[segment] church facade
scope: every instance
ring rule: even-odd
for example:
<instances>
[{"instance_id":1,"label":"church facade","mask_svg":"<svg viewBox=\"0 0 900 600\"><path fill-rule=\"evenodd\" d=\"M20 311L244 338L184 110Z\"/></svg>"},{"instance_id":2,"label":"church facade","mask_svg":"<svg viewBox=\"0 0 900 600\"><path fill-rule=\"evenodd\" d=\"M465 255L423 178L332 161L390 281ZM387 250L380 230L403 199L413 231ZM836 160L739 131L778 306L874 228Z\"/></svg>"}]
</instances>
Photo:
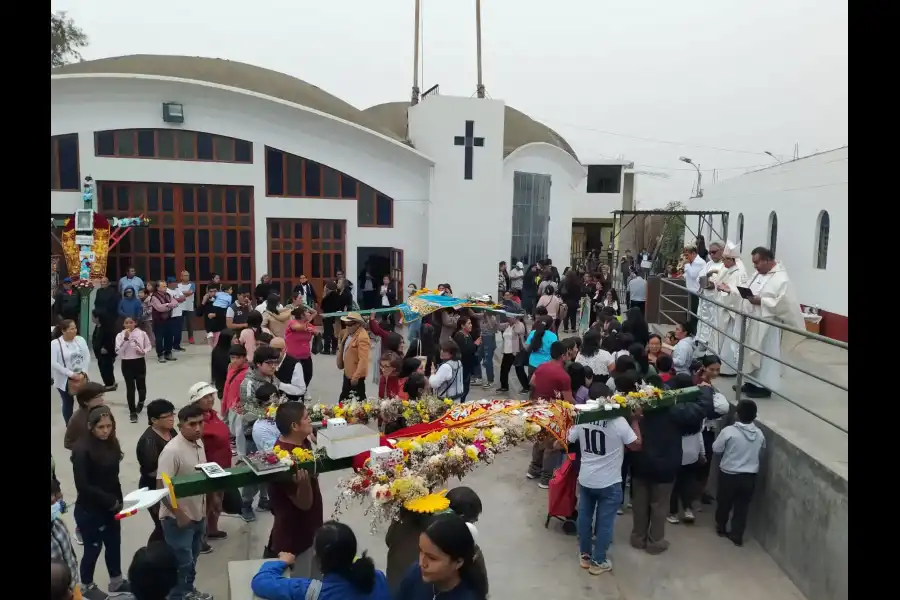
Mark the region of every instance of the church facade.
<instances>
[{"instance_id":1,"label":"church facade","mask_svg":"<svg viewBox=\"0 0 900 600\"><path fill-rule=\"evenodd\" d=\"M51 214L66 215L81 207L81 183L88 175L95 180L98 210L108 216L146 216L153 221L151 227L130 232L110 254L109 277L119 277L132 265L145 280L177 275L185 267L201 283L217 272L225 282L252 287L263 273L271 275L285 293L304 274L318 286L341 271L359 288L359 275L367 268L377 277L388 273L403 286L452 282L457 293L494 293L498 260L552 258L558 266L570 263L573 222L607 219L611 211L623 207L628 164L611 161L613 183L588 195L588 169L559 134L499 101L428 94L415 107L401 101L360 110L310 84L280 73L237 62L195 57L139 55L82 62L51 72Z\"/></svg>"}]
</instances>

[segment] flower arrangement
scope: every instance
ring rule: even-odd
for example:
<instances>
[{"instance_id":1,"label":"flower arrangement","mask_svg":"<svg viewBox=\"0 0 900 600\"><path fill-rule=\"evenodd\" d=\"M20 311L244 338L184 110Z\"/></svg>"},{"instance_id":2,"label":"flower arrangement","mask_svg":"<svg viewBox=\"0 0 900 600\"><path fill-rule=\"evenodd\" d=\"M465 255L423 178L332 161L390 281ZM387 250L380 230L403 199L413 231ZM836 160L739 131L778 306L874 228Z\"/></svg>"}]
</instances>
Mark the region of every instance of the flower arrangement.
<instances>
[{"instance_id":1,"label":"flower arrangement","mask_svg":"<svg viewBox=\"0 0 900 600\"><path fill-rule=\"evenodd\" d=\"M348 401L340 402L336 405L327 405L320 403L313 404L310 408L310 417L312 421L320 421L326 425L329 418L344 418L348 424L367 424L370 419L377 417L378 411L375 405L374 405L366 399L359 399L355 397L351 397Z\"/></svg>"},{"instance_id":2,"label":"flower arrangement","mask_svg":"<svg viewBox=\"0 0 900 600\"><path fill-rule=\"evenodd\" d=\"M295 448L289 452L280 448L278 445L275 445L272 452L280 462L292 466L303 463L315 462L315 456L312 451L299 447Z\"/></svg>"},{"instance_id":3,"label":"flower arrangement","mask_svg":"<svg viewBox=\"0 0 900 600\"><path fill-rule=\"evenodd\" d=\"M393 399L384 402L395 402L400 404L399 413L406 421L407 427L421 423L429 423L443 416L453 405L453 401L445 398L443 399L433 395L424 395L418 400L399 400ZM382 418L384 422L392 422L385 417L382 413Z\"/></svg>"},{"instance_id":4,"label":"flower arrangement","mask_svg":"<svg viewBox=\"0 0 900 600\"><path fill-rule=\"evenodd\" d=\"M677 394L663 394L662 390L651 385L643 384L637 391L624 394L615 394L608 398L594 401L595 406L581 413L579 421L592 420L603 420L610 419L620 416L628 416L638 407L644 412L673 405L677 400Z\"/></svg>"},{"instance_id":5,"label":"flower arrangement","mask_svg":"<svg viewBox=\"0 0 900 600\"><path fill-rule=\"evenodd\" d=\"M400 440L395 447L403 451L402 458L374 462L370 459L358 472L338 482L339 495L332 518L337 518L352 501L368 504L365 513L371 517L371 529L374 534L380 522L398 519L402 507L417 512L434 512L444 504L431 493L453 477L460 479L481 465L491 463L496 455L528 439L532 439L542 429L539 425L527 421L525 414L496 413L472 426L437 430L418 437Z\"/></svg>"},{"instance_id":6,"label":"flower arrangement","mask_svg":"<svg viewBox=\"0 0 900 600\"><path fill-rule=\"evenodd\" d=\"M317 454L304 448L295 448L289 452L276 444L271 451L258 451L241 458L257 475L281 472L296 468L302 468L313 471L317 460Z\"/></svg>"}]
</instances>

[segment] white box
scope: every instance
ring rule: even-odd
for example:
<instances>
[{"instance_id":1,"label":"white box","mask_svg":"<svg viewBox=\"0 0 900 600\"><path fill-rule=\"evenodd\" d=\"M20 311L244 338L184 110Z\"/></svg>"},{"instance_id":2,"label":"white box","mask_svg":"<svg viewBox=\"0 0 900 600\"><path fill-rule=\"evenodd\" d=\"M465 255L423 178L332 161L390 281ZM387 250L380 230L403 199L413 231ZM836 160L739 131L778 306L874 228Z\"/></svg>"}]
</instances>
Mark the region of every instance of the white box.
<instances>
[{"instance_id":1,"label":"white box","mask_svg":"<svg viewBox=\"0 0 900 600\"><path fill-rule=\"evenodd\" d=\"M403 461L403 450L382 446L370 450L371 465L380 465L383 467L390 467Z\"/></svg>"},{"instance_id":2,"label":"white box","mask_svg":"<svg viewBox=\"0 0 900 600\"><path fill-rule=\"evenodd\" d=\"M329 429L343 427L347 427L347 421L343 418L332 418L327 420L327 428Z\"/></svg>"},{"instance_id":3,"label":"white box","mask_svg":"<svg viewBox=\"0 0 900 600\"><path fill-rule=\"evenodd\" d=\"M361 423L334 428L328 427L319 431L317 435L318 446L324 447L329 458L336 459L351 457L370 450L379 447L380 439L378 432Z\"/></svg>"}]
</instances>

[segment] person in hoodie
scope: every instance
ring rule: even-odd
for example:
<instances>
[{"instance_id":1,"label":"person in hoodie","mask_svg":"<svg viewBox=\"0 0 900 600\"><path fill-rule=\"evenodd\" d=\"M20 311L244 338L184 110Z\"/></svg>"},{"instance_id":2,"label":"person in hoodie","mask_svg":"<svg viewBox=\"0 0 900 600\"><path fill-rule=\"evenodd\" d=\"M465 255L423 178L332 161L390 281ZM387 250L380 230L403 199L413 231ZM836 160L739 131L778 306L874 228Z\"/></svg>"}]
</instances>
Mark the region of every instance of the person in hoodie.
<instances>
[{"instance_id":1,"label":"person in hoodie","mask_svg":"<svg viewBox=\"0 0 900 600\"><path fill-rule=\"evenodd\" d=\"M713 444L713 452L720 455L717 495L717 506L715 514L716 531L719 536L727 537L737 546L742 546L749 507L754 491L760 464L760 453L766 446L765 438L762 432L754 423L757 415L757 404L751 400L740 400L736 408L737 420L733 425L724 428ZM726 529L731 516L731 528Z\"/></svg>"},{"instance_id":2,"label":"person in hoodie","mask_svg":"<svg viewBox=\"0 0 900 600\"><path fill-rule=\"evenodd\" d=\"M252 431L253 423L263 414L256 396L257 389L265 383L272 383L276 388L280 387L280 383L275 374L281 358L279 350L266 346L261 346L254 351L253 358L253 363L240 385L239 392L239 405L242 425L234 435L238 440L242 436L246 455L256 452L257 448L252 438ZM254 497L259 493L258 510L267 511L270 507L266 485L254 483L242 488L242 501L241 518L246 522L251 522L256 520L252 505Z\"/></svg>"},{"instance_id":3,"label":"person in hoodie","mask_svg":"<svg viewBox=\"0 0 900 600\"><path fill-rule=\"evenodd\" d=\"M245 437L240 434L243 426L240 416L240 387L249 369L249 362L247 358L246 349L240 344L230 346L229 353L230 362L227 372L221 405L222 419L228 424L234 446L239 454L246 454Z\"/></svg>"},{"instance_id":4,"label":"person in hoodie","mask_svg":"<svg viewBox=\"0 0 900 600\"><path fill-rule=\"evenodd\" d=\"M130 318L134 319L137 324L141 322L143 314L143 304L132 287L126 288L122 297L119 301L117 310L118 315L121 319Z\"/></svg>"},{"instance_id":5,"label":"person in hoodie","mask_svg":"<svg viewBox=\"0 0 900 600\"><path fill-rule=\"evenodd\" d=\"M630 542L633 547L644 550L651 554L660 554L668 549L669 543L665 538L665 527L673 485L682 462L682 439L684 435L700 431L704 418L715 418L712 386L704 384L697 395L690 400L680 402L670 407L647 412L641 420L640 425L643 443L641 450L633 453L631 467L633 526Z\"/></svg>"},{"instance_id":6,"label":"person in hoodie","mask_svg":"<svg viewBox=\"0 0 900 600\"><path fill-rule=\"evenodd\" d=\"M352 529L344 523L328 521L316 532L314 542L315 558L323 575L321 579L291 578L283 576L284 570L293 564L296 556L287 552L280 552L277 560L265 562L251 581L251 589L256 596L265 600L308 600L312 598L320 600L392 600L384 573L376 569L373 560L364 552L357 558L358 544Z\"/></svg>"},{"instance_id":7,"label":"person in hoodie","mask_svg":"<svg viewBox=\"0 0 900 600\"><path fill-rule=\"evenodd\" d=\"M115 391L118 387L115 378L114 366L116 355L115 339L118 332L114 327L116 319L111 319L95 308L93 312L95 326L92 341L93 350L98 362L98 366L106 391Z\"/></svg>"}]
</instances>

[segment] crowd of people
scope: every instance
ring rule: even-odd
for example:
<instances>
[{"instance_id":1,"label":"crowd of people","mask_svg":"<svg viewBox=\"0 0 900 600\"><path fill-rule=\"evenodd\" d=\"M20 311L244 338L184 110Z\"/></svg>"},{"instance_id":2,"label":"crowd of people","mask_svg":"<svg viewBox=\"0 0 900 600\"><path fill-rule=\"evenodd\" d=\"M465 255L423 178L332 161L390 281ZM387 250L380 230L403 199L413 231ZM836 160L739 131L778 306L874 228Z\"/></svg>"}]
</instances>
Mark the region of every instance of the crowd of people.
<instances>
[{"instance_id":1,"label":"crowd of people","mask_svg":"<svg viewBox=\"0 0 900 600\"><path fill-rule=\"evenodd\" d=\"M672 340L651 332L645 317L646 285L639 264L630 270L627 299L621 306L605 264L586 274L568 268L560 275L549 259L528 266L499 264L498 289L504 313L474 308L436 310L409 329L407 340L395 331L394 320L359 314L347 279L326 281L321 301L306 280L284 304L265 276L253 293L212 281L199 305L211 347L209 377L188 389L186 403L147 399L146 354L154 349L163 364L180 348L186 309L176 313L197 290L186 272L180 281L145 285L132 269L117 285L108 298L98 293L93 349L103 374L119 356L132 423L146 408L148 426L136 445L141 487L160 487L159 476L193 474L197 465L210 461L229 468L235 459L260 450L312 448L313 427L304 398L313 377L312 353L332 354L344 380L336 400L365 397L373 338L381 340L379 397L421 398L425 393L464 402L475 385L510 392L509 374L514 369L520 392L533 399L561 399L576 404L637 390L644 382L666 390L700 386L696 399L650 413L578 425L568 432L570 458L554 440L535 442L526 476L548 490L562 461L573 460L578 486L578 508L566 517L577 531L580 565L596 576L613 569L608 553L614 518L632 510L632 545L653 554L666 551L665 525L695 521L694 510L712 500L705 494L712 456L720 453L715 519L717 532L741 546L764 437L755 425L756 405L750 400L739 401L734 425L723 426L729 403L711 386L723 367L709 340L698 340L695 320L677 325ZM149 512L154 526L147 545L134 556L127 580L121 566L121 523L113 517L123 506L119 467L125 452L117 440L115 419L102 395L115 389L115 381L90 382L91 348L78 333L75 315L60 309L51 343L51 376L61 400L77 495L73 538L58 517L65 509L55 472L51 468L51 578L62 599L75 588L88 600L108 597L94 582L94 569L102 551L109 575L108 592L144 599L201 600L212 597L195 588L197 558L228 534L217 527L223 511L254 522L256 511L271 511L275 520L262 556L270 559L253 580L253 591L262 598L356 598L414 600L439 597L484 600L488 592L487 571L474 527L482 508L476 492L463 486L450 491L451 513L427 517L406 512L387 532L388 563L383 574L367 556L357 557L356 535L344 524L325 520L318 478L301 469L288 481L180 499L175 507L166 500ZM754 263L762 276L780 272L770 252L754 249ZM728 294L745 279L714 281L716 291ZM346 313L316 325L317 311ZM71 539L85 547L79 564L72 549ZM685 248L685 264L693 264L694 248ZM439 293L453 296L451 284L440 284ZM697 279L706 291L712 274ZM52 307L67 302L55 296ZM499 374L493 367L499 350Z\"/></svg>"}]
</instances>

